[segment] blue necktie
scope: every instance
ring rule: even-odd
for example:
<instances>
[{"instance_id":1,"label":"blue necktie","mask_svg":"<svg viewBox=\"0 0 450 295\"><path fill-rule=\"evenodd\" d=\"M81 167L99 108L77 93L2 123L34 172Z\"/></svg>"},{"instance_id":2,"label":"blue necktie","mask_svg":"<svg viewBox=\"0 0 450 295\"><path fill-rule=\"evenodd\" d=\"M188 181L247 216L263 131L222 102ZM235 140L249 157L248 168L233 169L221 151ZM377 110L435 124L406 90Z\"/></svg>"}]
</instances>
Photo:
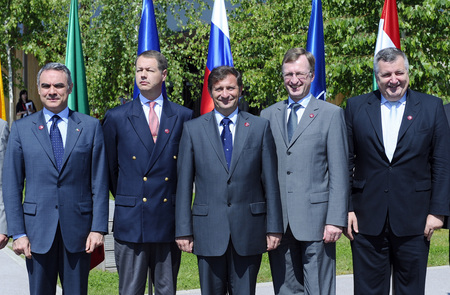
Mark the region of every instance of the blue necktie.
<instances>
[{"instance_id":1,"label":"blue necktie","mask_svg":"<svg viewBox=\"0 0 450 295\"><path fill-rule=\"evenodd\" d=\"M289 118L287 124L288 137L289 143L291 140L293 135L298 124L298 117L296 112L300 107L301 105L297 103L293 103L292 105L291 103L291 110Z\"/></svg>"},{"instance_id":2,"label":"blue necktie","mask_svg":"<svg viewBox=\"0 0 450 295\"><path fill-rule=\"evenodd\" d=\"M50 130L50 138L54 155L58 169L60 172L62 163L64 152L64 148L60 131L58 127L57 122L61 119L58 115L54 115L51 119L52 120L52 124Z\"/></svg>"},{"instance_id":3,"label":"blue necktie","mask_svg":"<svg viewBox=\"0 0 450 295\"><path fill-rule=\"evenodd\" d=\"M229 125L231 121L229 118L226 118L222 119L221 124L223 125L223 129L221 135L222 142L226 160L227 162L228 170L230 167L233 147L232 140L232 135L230 130Z\"/></svg>"}]
</instances>

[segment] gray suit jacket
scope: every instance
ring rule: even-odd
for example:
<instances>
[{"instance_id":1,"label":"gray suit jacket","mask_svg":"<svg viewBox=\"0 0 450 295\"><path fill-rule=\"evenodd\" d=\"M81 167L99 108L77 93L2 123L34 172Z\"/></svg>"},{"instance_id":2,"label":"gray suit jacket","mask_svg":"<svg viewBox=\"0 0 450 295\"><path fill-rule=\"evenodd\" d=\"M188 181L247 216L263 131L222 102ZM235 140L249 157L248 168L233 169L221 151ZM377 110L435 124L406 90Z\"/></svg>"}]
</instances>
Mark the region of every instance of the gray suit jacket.
<instances>
[{"instance_id":1,"label":"gray suit jacket","mask_svg":"<svg viewBox=\"0 0 450 295\"><path fill-rule=\"evenodd\" d=\"M295 238L302 241L318 241L322 240L325 225L347 226L347 214L349 191L348 160L348 148L346 130L343 110L331 104L312 97L289 143L287 137L286 111L288 104L288 100L279 102L262 111L261 116L269 120L277 148L278 164L278 174L282 204L284 229L289 225Z\"/></svg>"},{"instance_id":2,"label":"gray suit jacket","mask_svg":"<svg viewBox=\"0 0 450 295\"><path fill-rule=\"evenodd\" d=\"M9 137L9 132L8 123L0 118L0 234L4 234L7 235L7 226L6 217L4 209L3 197L2 188L2 168L7 145L8 135Z\"/></svg>"},{"instance_id":3,"label":"gray suit jacket","mask_svg":"<svg viewBox=\"0 0 450 295\"><path fill-rule=\"evenodd\" d=\"M219 256L224 254L229 244L230 239L237 253L242 256L254 255L266 252L266 233L282 233L281 205L276 170L276 157L275 146L268 121L240 111L237 118L231 164L228 170L214 112L209 113L185 123L180 144L178 167L178 181L176 203L176 237L194 236L194 253L203 256ZM192 206L192 193L195 180L195 198Z\"/></svg>"}]
</instances>

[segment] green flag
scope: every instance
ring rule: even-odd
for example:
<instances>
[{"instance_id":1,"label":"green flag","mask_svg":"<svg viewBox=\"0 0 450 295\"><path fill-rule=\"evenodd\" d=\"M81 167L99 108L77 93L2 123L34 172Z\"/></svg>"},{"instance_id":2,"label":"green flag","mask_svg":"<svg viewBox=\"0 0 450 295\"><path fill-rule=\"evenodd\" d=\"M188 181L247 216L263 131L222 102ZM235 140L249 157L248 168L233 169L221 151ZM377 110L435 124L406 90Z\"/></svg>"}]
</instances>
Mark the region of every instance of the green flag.
<instances>
[{"instance_id":1,"label":"green flag","mask_svg":"<svg viewBox=\"0 0 450 295\"><path fill-rule=\"evenodd\" d=\"M70 12L68 30L66 49L66 56L65 63L71 72L74 85L73 90L68 99L68 105L70 109L76 111L89 115L89 108L87 90L86 78L84 60L78 16L78 0L71 0Z\"/></svg>"}]
</instances>

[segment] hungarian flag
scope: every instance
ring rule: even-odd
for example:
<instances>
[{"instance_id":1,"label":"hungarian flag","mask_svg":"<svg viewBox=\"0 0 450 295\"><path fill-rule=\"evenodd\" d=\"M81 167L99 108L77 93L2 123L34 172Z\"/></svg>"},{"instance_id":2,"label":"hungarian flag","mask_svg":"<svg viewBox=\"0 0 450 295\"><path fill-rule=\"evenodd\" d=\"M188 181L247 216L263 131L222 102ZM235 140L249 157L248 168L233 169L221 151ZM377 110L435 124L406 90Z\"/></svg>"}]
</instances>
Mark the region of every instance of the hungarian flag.
<instances>
[{"instance_id":1,"label":"hungarian flag","mask_svg":"<svg viewBox=\"0 0 450 295\"><path fill-rule=\"evenodd\" d=\"M212 99L208 91L208 78L211 71L216 67L226 65L233 66L232 56L230 42L228 25L224 0L215 0L212 14L209 44L207 62L205 71L200 113L203 114L210 112L214 107Z\"/></svg>"},{"instance_id":2,"label":"hungarian flag","mask_svg":"<svg viewBox=\"0 0 450 295\"><path fill-rule=\"evenodd\" d=\"M78 16L78 0L71 0L68 29L65 64L71 72L74 85L72 92L69 96L68 101L68 105L70 109L76 111L89 115L89 108L84 60Z\"/></svg>"},{"instance_id":3,"label":"hungarian flag","mask_svg":"<svg viewBox=\"0 0 450 295\"><path fill-rule=\"evenodd\" d=\"M398 16L397 9L396 0L385 0L381 18L379 24L378 34L377 39L374 56L381 50L386 48L393 47L400 49L400 38ZM378 88L376 81L374 76L373 81L373 90L377 90Z\"/></svg>"},{"instance_id":4,"label":"hungarian flag","mask_svg":"<svg viewBox=\"0 0 450 295\"><path fill-rule=\"evenodd\" d=\"M141 19L139 30L138 43L138 49L137 53L138 55L145 51L154 50L160 52L159 40L156 21L154 10L153 1L151 0L143 0L143 3ZM140 91L135 82L133 97L133 99L137 98L140 92ZM163 93L165 97L166 95L165 84L163 84Z\"/></svg>"},{"instance_id":5,"label":"hungarian flag","mask_svg":"<svg viewBox=\"0 0 450 295\"><path fill-rule=\"evenodd\" d=\"M7 120L6 117L5 100L4 93L3 81L1 71L1 60L0 62L0 118L6 121Z\"/></svg>"},{"instance_id":6,"label":"hungarian flag","mask_svg":"<svg viewBox=\"0 0 450 295\"><path fill-rule=\"evenodd\" d=\"M314 55L316 61L315 66L315 78L311 85L311 92L317 99L326 100L326 80L325 63L324 38L322 8L321 0L312 0L312 9L309 26L307 40L307 45L306 50L310 52Z\"/></svg>"}]
</instances>

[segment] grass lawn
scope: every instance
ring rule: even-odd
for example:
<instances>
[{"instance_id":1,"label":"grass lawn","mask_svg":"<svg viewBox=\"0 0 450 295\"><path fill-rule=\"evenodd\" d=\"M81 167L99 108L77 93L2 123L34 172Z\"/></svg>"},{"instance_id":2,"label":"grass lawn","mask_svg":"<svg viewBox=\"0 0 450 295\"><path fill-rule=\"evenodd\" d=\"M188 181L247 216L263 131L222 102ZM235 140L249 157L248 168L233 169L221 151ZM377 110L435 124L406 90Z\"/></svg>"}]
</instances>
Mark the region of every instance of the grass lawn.
<instances>
[{"instance_id":1,"label":"grass lawn","mask_svg":"<svg viewBox=\"0 0 450 295\"><path fill-rule=\"evenodd\" d=\"M118 294L118 277L117 273L103 272L99 270L94 270L90 272L89 281L89 295L107 295ZM192 254L183 253L178 279L178 290L199 289L199 284L197 262L196 256ZM449 238L447 230L438 230L434 234L432 239L428 265L433 266L447 265L449 260ZM352 259L351 255L350 244L347 238L343 237L337 242L337 275L352 273ZM269 263L267 254L264 254L258 277L258 282L266 282L271 281L271 277Z\"/></svg>"}]
</instances>

